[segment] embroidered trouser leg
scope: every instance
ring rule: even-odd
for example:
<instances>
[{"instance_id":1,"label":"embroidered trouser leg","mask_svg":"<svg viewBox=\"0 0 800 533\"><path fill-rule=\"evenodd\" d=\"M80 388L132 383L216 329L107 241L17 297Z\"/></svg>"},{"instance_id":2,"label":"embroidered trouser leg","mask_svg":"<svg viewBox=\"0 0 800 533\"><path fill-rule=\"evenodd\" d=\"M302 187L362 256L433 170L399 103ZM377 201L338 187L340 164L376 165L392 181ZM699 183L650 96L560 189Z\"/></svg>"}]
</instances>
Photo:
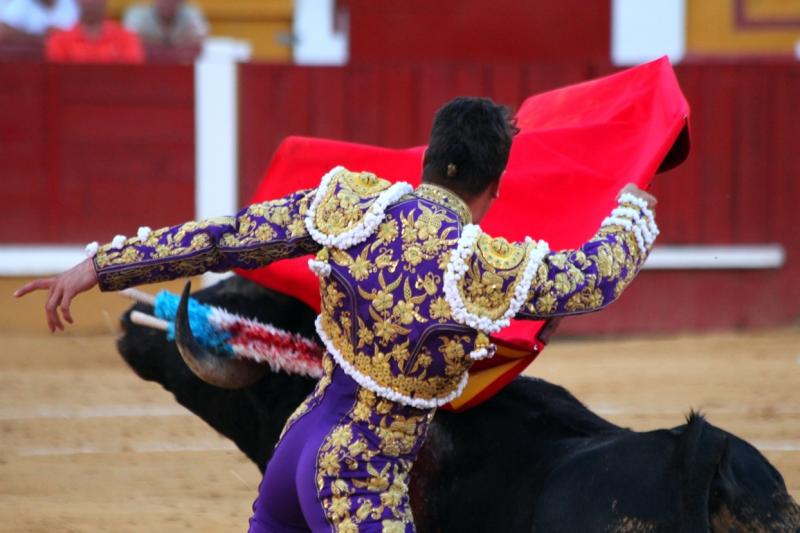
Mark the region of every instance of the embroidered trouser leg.
<instances>
[{"instance_id":1,"label":"embroidered trouser leg","mask_svg":"<svg viewBox=\"0 0 800 533\"><path fill-rule=\"evenodd\" d=\"M433 411L410 408L378 397L373 393L360 387L337 367L333 372L330 384L322 383L291 418L265 473L254 508L250 531L268 531L405 532L414 531L407 487L410 469L424 439Z\"/></svg>"}]
</instances>

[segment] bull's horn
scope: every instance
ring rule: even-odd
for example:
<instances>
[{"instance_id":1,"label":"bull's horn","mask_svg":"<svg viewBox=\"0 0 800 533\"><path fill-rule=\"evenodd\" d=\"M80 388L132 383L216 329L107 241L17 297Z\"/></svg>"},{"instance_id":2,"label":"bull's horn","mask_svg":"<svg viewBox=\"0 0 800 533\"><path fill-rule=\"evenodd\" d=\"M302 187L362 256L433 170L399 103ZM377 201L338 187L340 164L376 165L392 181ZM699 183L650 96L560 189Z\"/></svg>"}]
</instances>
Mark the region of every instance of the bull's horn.
<instances>
[{"instance_id":1,"label":"bull's horn","mask_svg":"<svg viewBox=\"0 0 800 533\"><path fill-rule=\"evenodd\" d=\"M184 361L193 373L205 382L219 387L233 389L246 387L261 379L267 371L266 366L248 360L234 359L224 355L218 355L199 344L192 334L188 318L188 305L191 288L191 282L186 282L176 314L175 327L175 337L177 346Z\"/></svg>"}]
</instances>

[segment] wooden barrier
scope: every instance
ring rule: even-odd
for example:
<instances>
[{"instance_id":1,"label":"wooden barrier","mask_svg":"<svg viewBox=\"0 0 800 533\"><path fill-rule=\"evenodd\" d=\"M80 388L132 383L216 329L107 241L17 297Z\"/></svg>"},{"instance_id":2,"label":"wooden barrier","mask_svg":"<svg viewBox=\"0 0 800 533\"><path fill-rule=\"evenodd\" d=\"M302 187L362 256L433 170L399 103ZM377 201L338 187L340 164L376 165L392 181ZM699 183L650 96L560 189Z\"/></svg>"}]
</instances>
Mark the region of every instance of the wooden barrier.
<instances>
[{"instance_id":1,"label":"wooden barrier","mask_svg":"<svg viewBox=\"0 0 800 533\"><path fill-rule=\"evenodd\" d=\"M69 243L108 239L117 231L133 234L139 225L159 226L191 218L194 212L194 117L193 68L188 66L121 66L49 65L30 63L0 63L0 173L2 179L0 243Z\"/></svg>"}]
</instances>

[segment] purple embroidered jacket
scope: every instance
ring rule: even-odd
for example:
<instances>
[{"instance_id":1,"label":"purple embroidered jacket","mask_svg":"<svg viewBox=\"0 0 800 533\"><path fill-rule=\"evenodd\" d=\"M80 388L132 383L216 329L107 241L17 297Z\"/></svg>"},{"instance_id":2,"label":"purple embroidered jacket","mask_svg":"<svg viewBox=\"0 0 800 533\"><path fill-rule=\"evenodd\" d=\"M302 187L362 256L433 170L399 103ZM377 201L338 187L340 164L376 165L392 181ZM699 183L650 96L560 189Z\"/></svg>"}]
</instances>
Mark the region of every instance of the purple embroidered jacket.
<instances>
[{"instance_id":1,"label":"purple embroidered jacket","mask_svg":"<svg viewBox=\"0 0 800 533\"><path fill-rule=\"evenodd\" d=\"M360 385L389 399L420 408L433 408L458 397L466 383L467 371L474 360L494 354L488 335L504 328L511 317L536 318L597 311L618 297L642 266L658 233L653 215L642 200L626 194L593 239L579 249L550 252L543 241L510 242L489 236L471 222L470 210L458 196L436 185L424 184L415 190L406 183L391 184L369 173L353 173L338 166L325 176L317 189L297 192L279 200L252 205L235 216L204 220L150 232L145 227L137 237L102 246L94 259L101 290L118 290L133 285L234 268L255 268L276 260L316 252L309 265L320 277L322 311L317 321L317 331L336 363Z\"/></svg>"}]
</instances>

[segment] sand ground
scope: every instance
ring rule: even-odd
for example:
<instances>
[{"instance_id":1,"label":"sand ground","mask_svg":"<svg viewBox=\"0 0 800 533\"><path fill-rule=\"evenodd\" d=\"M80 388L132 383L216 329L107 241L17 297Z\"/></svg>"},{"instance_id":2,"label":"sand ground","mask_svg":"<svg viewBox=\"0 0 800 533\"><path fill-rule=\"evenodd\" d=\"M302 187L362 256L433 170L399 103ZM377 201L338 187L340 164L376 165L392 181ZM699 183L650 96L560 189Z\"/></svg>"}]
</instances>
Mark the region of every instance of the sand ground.
<instances>
[{"instance_id":1,"label":"sand ground","mask_svg":"<svg viewBox=\"0 0 800 533\"><path fill-rule=\"evenodd\" d=\"M46 333L2 332L0 340L0 531L179 531L244 532L260 475L254 466L228 442L179 405L160 386L139 380L115 352L112 334L71 333L52 336ZM767 331L638 339L556 340L527 371L565 386L597 412L619 424L641 430L678 425L691 408L703 409L710 421L756 444L782 473L796 500L800 495L800 328Z\"/></svg>"}]
</instances>

